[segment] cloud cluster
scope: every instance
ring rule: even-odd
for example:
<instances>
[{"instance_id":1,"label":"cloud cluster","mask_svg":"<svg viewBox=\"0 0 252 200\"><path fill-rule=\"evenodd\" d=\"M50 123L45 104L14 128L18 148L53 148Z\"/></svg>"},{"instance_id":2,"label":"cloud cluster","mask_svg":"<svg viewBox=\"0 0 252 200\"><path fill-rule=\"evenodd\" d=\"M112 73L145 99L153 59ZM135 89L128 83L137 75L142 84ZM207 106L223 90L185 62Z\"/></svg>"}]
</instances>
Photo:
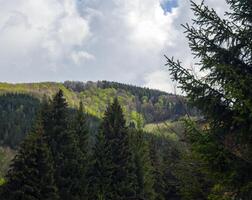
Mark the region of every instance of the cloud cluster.
<instances>
[{"instance_id":1,"label":"cloud cluster","mask_svg":"<svg viewBox=\"0 0 252 200\"><path fill-rule=\"evenodd\" d=\"M180 58L187 64L193 62L180 24L190 21L191 15L189 1L185 0L69 0L16 0L8 1L0 0L1 5L0 12L0 80L15 82L79 80L97 80L106 79L156 88L168 91L173 91L173 87L168 74L164 66L165 60L163 54ZM209 5L221 12L225 3L217 0L206 0Z\"/></svg>"},{"instance_id":2,"label":"cloud cluster","mask_svg":"<svg viewBox=\"0 0 252 200\"><path fill-rule=\"evenodd\" d=\"M1 1L0 28L0 59L1 81L32 81L41 80L52 79L57 76L51 75L57 72L65 69L59 67L69 64L90 59L94 56L88 54L82 47L85 46L86 40L91 36L88 21L81 17L77 10L75 2L71 0L14 0L12 1Z\"/></svg>"}]
</instances>

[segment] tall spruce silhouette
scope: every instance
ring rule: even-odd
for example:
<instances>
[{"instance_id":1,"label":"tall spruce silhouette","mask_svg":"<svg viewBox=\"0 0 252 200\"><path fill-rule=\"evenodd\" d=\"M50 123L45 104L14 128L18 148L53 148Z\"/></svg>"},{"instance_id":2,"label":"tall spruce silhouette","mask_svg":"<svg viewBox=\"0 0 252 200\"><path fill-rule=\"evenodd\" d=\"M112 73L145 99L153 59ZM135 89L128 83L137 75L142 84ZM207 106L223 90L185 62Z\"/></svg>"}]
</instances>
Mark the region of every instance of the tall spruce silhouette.
<instances>
[{"instance_id":1,"label":"tall spruce silhouette","mask_svg":"<svg viewBox=\"0 0 252 200\"><path fill-rule=\"evenodd\" d=\"M91 169L89 175L89 199L106 200L112 199L113 195L112 180L112 169L113 171L112 164L111 155L109 150L110 150L103 134L100 130L96 137L96 140L95 145L93 151L92 162Z\"/></svg>"},{"instance_id":2,"label":"tall spruce silhouette","mask_svg":"<svg viewBox=\"0 0 252 200\"><path fill-rule=\"evenodd\" d=\"M130 134L131 138L130 142L132 147L134 157L134 161L136 170L137 183L136 188L137 188L136 193L137 199L143 199L154 200L156 196L154 189L154 168L153 170L150 154L149 145L147 141L146 141L144 137L144 133L142 130L130 129Z\"/></svg>"},{"instance_id":3,"label":"tall spruce silhouette","mask_svg":"<svg viewBox=\"0 0 252 200\"><path fill-rule=\"evenodd\" d=\"M136 177L134 164L133 160L133 156L130 148L129 139L129 134L125 124L125 121L122 109L119 103L117 98L115 98L112 104L108 106L107 110L105 112L103 122L101 128L101 130L104 135L106 144L109 149L109 160L111 160L111 190L113 191L112 195L112 199L124 200L136 197Z\"/></svg>"},{"instance_id":4,"label":"tall spruce silhouette","mask_svg":"<svg viewBox=\"0 0 252 200\"><path fill-rule=\"evenodd\" d=\"M85 197L83 196L81 180L82 172L82 158L80 149L78 144L77 137L72 128L71 130L68 116L68 112L67 103L63 95L62 89L54 96L51 104L48 110L49 111L43 119L47 119L44 122L47 129L45 130L47 141L52 152L53 159L54 163L55 173L55 180L59 191L60 199L65 200L72 200L85 199Z\"/></svg>"},{"instance_id":5,"label":"tall spruce silhouette","mask_svg":"<svg viewBox=\"0 0 252 200\"><path fill-rule=\"evenodd\" d=\"M89 130L86 116L85 116L83 104L81 101L79 104L79 108L76 114L75 118L73 122L73 130L75 134L77 137L77 143L80 150L79 158L80 162L80 171L81 169L80 183L81 193L83 197L88 196L87 192L88 186L88 179L87 175L89 168L90 162L89 147L88 149L89 143Z\"/></svg>"},{"instance_id":6,"label":"tall spruce silhouette","mask_svg":"<svg viewBox=\"0 0 252 200\"><path fill-rule=\"evenodd\" d=\"M50 150L47 144L43 138L43 129L42 124L40 120L38 120L35 128L32 133L27 136L27 137L21 145L19 150L10 167L10 169L7 175L7 182L4 187L3 198L6 200L59 200L58 191L54 179L54 173L53 162Z\"/></svg>"},{"instance_id":7,"label":"tall spruce silhouette","mask_svg":"<svg viewBox=\"0 0 252 200\"><path fill-rule=\"evenodd\" d=\"M252 5L251 0L226 0L230 9L225 14L224 18L220 17L216 11L210 8L203 2L199 4L191 2L194 14L193 25L186 24L184 27L190 48L197 59L199 70L204 71L204 76L198 77L179 62L167 57L167 63L173 80L177 81L183 91L187 94L189 101L201 111L209 125L208 129L203 131L197 129L193 122L186 123L190 134L194 149L207 164L209 172L214 179L217 186L222 188L221 196L216 197L216 199L228 198L233 199L252 199L252 193L252 114L252 89L251 91L252 79Z\"/></svg>"}]
</instances>

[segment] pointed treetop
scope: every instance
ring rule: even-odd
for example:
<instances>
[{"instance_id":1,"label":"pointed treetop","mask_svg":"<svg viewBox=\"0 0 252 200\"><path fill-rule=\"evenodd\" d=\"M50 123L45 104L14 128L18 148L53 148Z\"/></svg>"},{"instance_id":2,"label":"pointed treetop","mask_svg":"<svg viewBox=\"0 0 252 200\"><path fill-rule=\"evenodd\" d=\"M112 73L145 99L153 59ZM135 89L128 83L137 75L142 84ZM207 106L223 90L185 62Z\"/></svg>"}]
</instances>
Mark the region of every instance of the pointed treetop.
<instances>
[{"instance_id":1,"label":"pointed treetop","mask_svg":"<svg viewBox=\"0 0 252 200\"><path fill-rule=\"evenodd\" d=\"M54 105L55 103L62 104L65 106L67 106L67 103L65 98L64 95L63 91L60 89L59 90L55 95L53 99Z\"/></svg>"}]
</instances>

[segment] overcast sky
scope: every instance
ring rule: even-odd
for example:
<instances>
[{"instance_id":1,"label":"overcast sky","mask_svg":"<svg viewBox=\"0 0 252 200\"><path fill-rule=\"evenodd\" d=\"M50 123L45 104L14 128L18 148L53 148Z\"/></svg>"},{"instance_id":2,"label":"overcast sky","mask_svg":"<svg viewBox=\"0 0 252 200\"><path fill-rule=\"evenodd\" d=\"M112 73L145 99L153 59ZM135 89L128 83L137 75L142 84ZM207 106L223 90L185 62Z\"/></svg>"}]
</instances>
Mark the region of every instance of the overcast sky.
<instances>
[{"instance_id":1,"label":"overcast sky","mask_svg":"<svg viewBox=\"0 0 252 200\"><path fill-rule=\"evenodd\" d=\"M180 23L190 22L192 15L190 9L189 0L0 0L0 82L30 82L76 80L84 81L93 80L110 80L155 88L167 91L173 92L173 86L169 78L169 74L165 66L164 54L181 59L187 65L191 65L193 61ZM204 0L221 14L225 9L225 0Z\"/></svg>"}]
</instances>

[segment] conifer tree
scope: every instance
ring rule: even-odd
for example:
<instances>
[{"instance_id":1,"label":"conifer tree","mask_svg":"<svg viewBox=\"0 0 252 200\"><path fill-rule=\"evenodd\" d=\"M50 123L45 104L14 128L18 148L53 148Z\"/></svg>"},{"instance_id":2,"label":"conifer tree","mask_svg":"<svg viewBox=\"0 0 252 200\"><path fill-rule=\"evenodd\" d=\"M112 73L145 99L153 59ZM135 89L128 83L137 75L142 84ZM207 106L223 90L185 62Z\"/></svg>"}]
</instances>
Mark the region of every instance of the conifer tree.
<instances>
[{"instance_id":1,"label":"conifer tree","mask_svg":"<svg viewBox=\"0 0 252 200\"><path fill-rule=\"evenodd\" d=\"M88 140L89 132L88 127L87 120L85 116L83 104L84 103L80 102L78 111L76 117L74 125L74 129L78 138L79 145L81 150L85 157L87 157L88 151Z\"/></svg>"},{"instance_id":2,"label":"conifer tree","mask_svg":"<svg viewBox=\"0 0 252 200\"><path fill-rule=\"evenodd\" d=\"M112 199L112 167L112 163L111 156L108 145L107 144L105 140L105 138L102 132L100 131L96 137L96 141L93 152L93 160L89 176L89 199L106 200Z\"/></svg>"},{"instance_id":3,"label":"conifer tree","mask_svg":"<svg viewBox=\"0 0 252 200\"><path fill-rule=\"evenodd\" d=\"M149 146L147 142L144 138L144 132L141 130L130 129L131 139L132 140L130 140L134 156L134 160L135 164L137 181L137 188L136 193L137 199L146 199L151 200L155 199L154 182L154 172L151 161L150 156Z\"/></svg>"},{"instance_id":4,"label":"conifer tree","mask_svg":"<svg viewBox=\"0 0 252 200\"><path fill-rule=\"evenodd\" d=\"M9 171L7 175L7 182L4 187L4 194L3 192L4 199L9 200L59 200L58 191L54 179L54 174L53 163L50 151L46 143L43 138L43 128L40 122L38 120L36 127L33 132L29 135L21 145L17 155L14 159Z\"/></svg>"},{"instance_id":5,"label":"conifer tree","mask_svg":"<svg viewBox=\"0 0 252 200\"><path fill-rule=\"evenodd\" d=\"M155 196L155 200L165 200L165 185L163 177L163 173L162 162L160 152L158 152L158 149L157 144L154 139L155 138L151 138L150 147L150 155L151 165L153 169L154 182L153 187L154 190L156 195Z\"/></svg>"},{"instance_id":6,"label":"conifer tree","mask_svg":"<svg viewBox=\"0 0 252 200\"><path fill-rule=\"evenodd\" d=\"M89 167L90 158L88 148L88 139L89 133L87 121L84 111L83 104L84 103L80 102L78 111L77 112L73 125L73 129L77 137L77 141L80 151L79 157L80 161L81 174L80 181L80 187L82 191L80 192L84 195L87 196L88 183L87 176L88 171Z\"/></svg>"},{"instance_id":7,"label":"conifer tree","mask_svg":"<svg viewBox=\"0 0 252 200\"><path fill-rule=\"evenodd\" d=\"M189 41L189 45L193 53L198 60L200 70L204 72L204 77L197 77L183 66L179 61L175 61L167 57L167 62L173 79L179 83L181 88L187 95L191 103L199 109L204 115L209 124L209 129L202 131L198 131L194 123L187 123L190 137L194 149L207 164L209 171L219 188L222 188L222 196L216 198L250 199L252 195L252 133L252 92L251 88L252 82L252 13L252 7L251 0L226 0L231 9L225 13L225 17L221 18L215 10L211 9L203 3L199 5L192 1L192 7L195 17L193 25L185 25L185 31Z\"/></svg>"},{"instance_id":8,"label":"conifer tree","mask_svg":"<svg viewBox=\"0 0 252 200\"><path fill-rule=\"evenodd\" d=\"M109 105L106 111L101 128L102 128L102 132L105 136L105 140L110 152L110 157L112 166L111 171L112 169L111 183L113 194L112 199L123 200L132 198L136 196L136 178L132 152L131 151L129 141L129 134L127 128L126 130L125 121L122 109L118 101L115 97L113 104Z\"/></svg>"},{"instance_id":9,"label":"conifer tree","mask_svg":"<svg viewBox=\"0 0 252 200\"><path fill-rule=\"evenodd\" d=\"M69 126L68 113L67 103L63 95L62 89L54 96L54 97L49 109L50 113L47 113L48 116L46 117L47 121L44 121L44 125L48 129L45 131L47 140L52 153L54 163L55 173L55 179L59 192L60 198L63 200L82 199L86 199L83 196L81 180L82 174L82 165L83 167L81 152L78 144L76 135L73 130L71 130Z\"/></svg>"}]
</instances>

